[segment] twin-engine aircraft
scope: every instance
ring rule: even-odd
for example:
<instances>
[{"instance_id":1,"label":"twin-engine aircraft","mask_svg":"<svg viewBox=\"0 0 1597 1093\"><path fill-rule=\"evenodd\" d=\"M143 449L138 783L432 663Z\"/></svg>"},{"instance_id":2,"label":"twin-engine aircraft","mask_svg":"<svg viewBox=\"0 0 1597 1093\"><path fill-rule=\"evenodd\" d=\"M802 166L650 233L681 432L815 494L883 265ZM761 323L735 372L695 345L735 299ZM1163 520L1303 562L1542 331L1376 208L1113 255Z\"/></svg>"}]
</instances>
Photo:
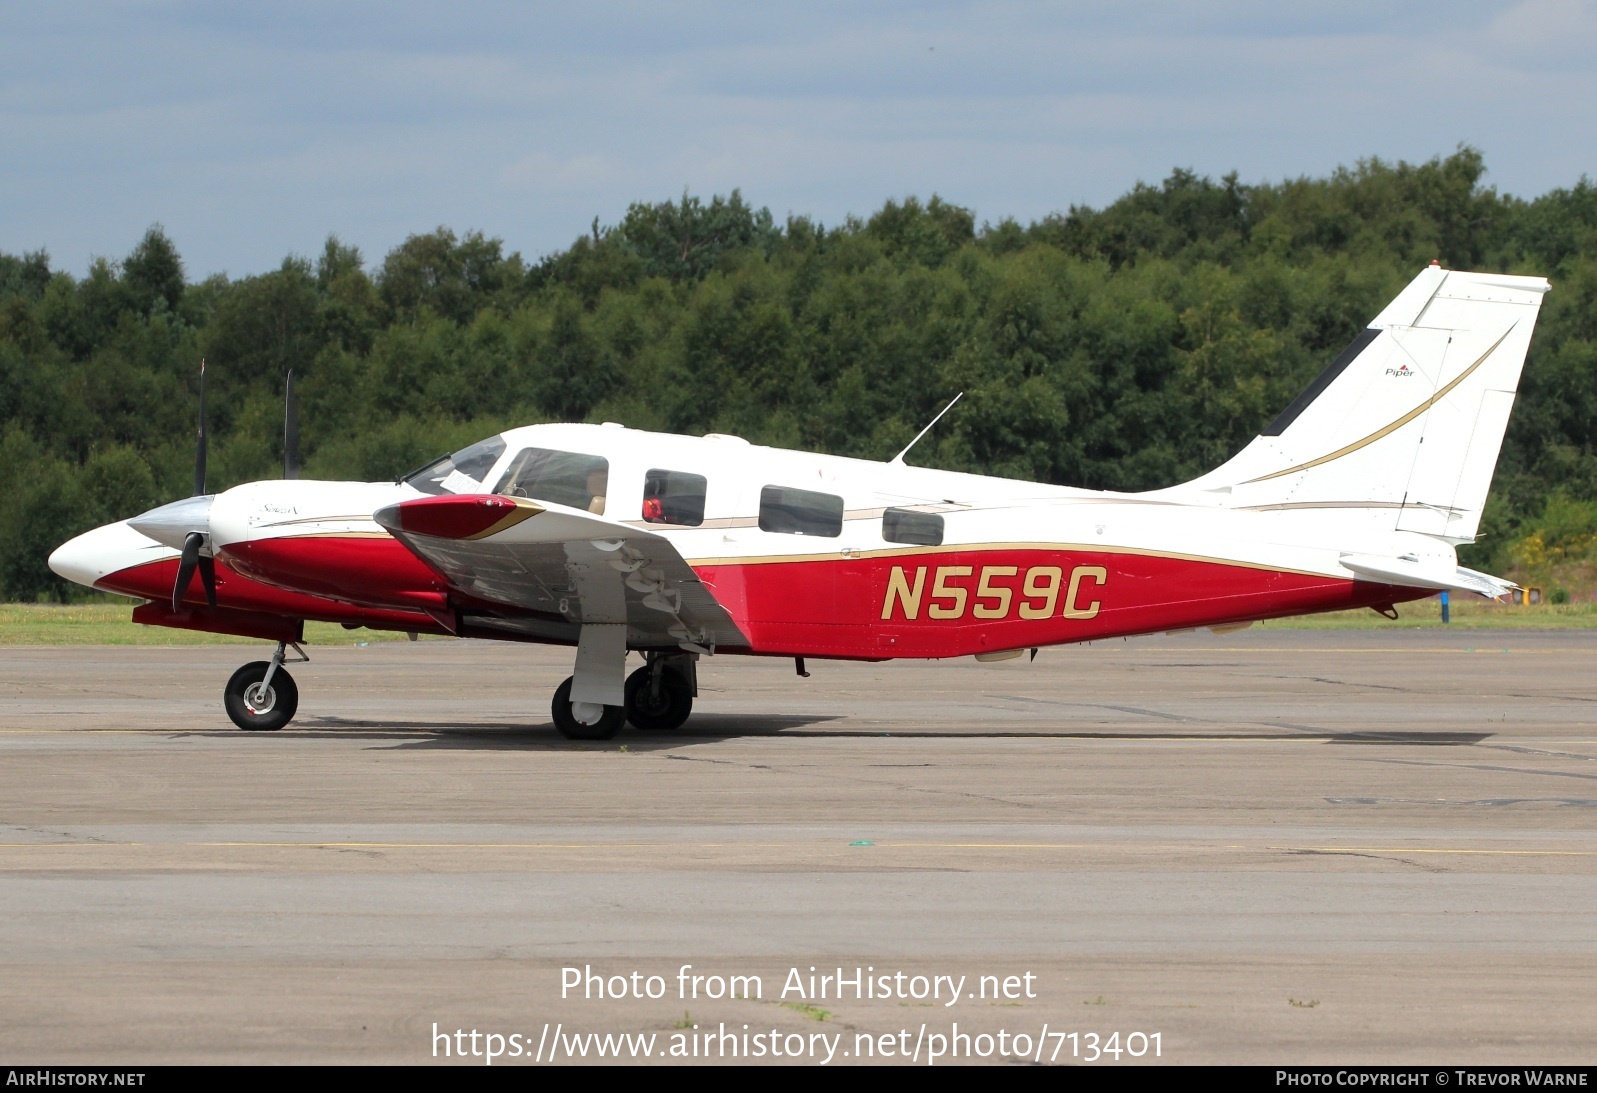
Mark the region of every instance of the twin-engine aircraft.
<instances>
[{"instance_id":1,"label":"twin-engine aircraft","mask_svg":"<svg viewBox=\"0 0 1597 1093\"><path fill-rule=\"evenodd\" d=\"M1458 566L1454 547L1474 540L1546 282L1543 278L1447 271L1432 263L1287 408L1236 457L1192 482L1144 493L1100 492L913 467L754 446L733 435L690 437L636 431L614 424L546 424L508 430L389 483L264 480L170 504L77 537L51 554L52 569L75 582L147 601L133 609L133 621L275 640L272 659L242 666L224 688L226 710L240 729L279 730L295 715L298 689L282 666L309 619L406 632L574 645L574 673L553 692L552 721L570 739L608 739L627 721L640 730L675 730L690 716L701 657L738 654L805 659L1006 658L1043 646L1368 606L1395 615L1395 604L1451 589L1499 597L1511 583Z\"/></svg>"}]
</instances>

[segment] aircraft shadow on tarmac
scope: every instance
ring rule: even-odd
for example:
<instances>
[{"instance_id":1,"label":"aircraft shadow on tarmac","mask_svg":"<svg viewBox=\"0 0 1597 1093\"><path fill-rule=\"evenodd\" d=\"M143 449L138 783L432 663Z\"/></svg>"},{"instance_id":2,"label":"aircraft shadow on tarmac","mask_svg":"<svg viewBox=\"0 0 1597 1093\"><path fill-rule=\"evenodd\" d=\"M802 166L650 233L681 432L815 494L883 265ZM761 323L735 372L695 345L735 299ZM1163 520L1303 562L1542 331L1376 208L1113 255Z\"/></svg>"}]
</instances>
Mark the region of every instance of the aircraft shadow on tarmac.
<instances>
[{"instance_id":1,"label":"aircraft shadow on tarmac","mask_svg":"<svg viewBox=\"0 0 1597 1093\"><path fill-rule=\"evenodd\" d=\"M1496 735L1496 733L1444 731L1361 731L1331 735L1327 742L1334 744L1373 744L1451 746L1468 746L1478 744Z\"/></svg>"},{"instance_id":2,"label":"aircraft shadow on tarmac","mask_svg":"<svg viewBox=\"0 0 1597 1093\"><path fill-rule=\"evenodd\" d=\"M307 719L277 736L334 738L389 742L397 750L430 749L516 749L534 745L579 751L624 746L630 751L654 751L748 737L833 738L1092 740L1116 741L1283 740L1349 745L1472 746L1491 738L1493 733L1448 731L1331 731L1302 726L1287 730L1242 732L1222 730L1107 731L963 729L896 729L821 727L844 718L840 715L742 714L700 714L686 727L672 732L644 732L628 729L610 740L573 741L560 736L551 723L510 722L381 721L326 716Z\"/></svg>"},{"instance_id":3,"label":"aircraft shadow on tarmac","mask_svg":"<svg viewBox=\"0 0 1597 1093\"><path fill-rule=\"evenodd\" d=\"M689 727L671 732L645 732L627 729L612 739L593 741L570 740L560 735L551 723L435 722L368 721L324 716L308 721L293 734L302 736L311 733L317 736L396 740L395 750L440 749L512 749L535 745L563 750L590 750L623 747L635 752L660 750L739 737L773 736L783 732L841 719L838 715L803 716L772 714L714 715L696 715ZM851 735L885 735L878 733L860 733Z\"/></svg>"}]
</instances>

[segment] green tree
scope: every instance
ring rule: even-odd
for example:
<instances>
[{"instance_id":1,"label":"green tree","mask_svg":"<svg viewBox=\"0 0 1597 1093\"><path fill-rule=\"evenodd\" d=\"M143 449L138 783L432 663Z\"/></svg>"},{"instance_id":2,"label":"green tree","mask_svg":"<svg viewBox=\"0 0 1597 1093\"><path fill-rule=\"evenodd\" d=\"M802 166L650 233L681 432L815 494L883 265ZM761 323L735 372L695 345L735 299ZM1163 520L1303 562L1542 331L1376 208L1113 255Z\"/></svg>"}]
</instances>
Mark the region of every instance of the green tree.
<instances>
[{"instance_id":1,"label":"green tree","mask_svg":"<svg viewBox=\"0 0 1597 1093\"><path fill-rule=\"evenodd\" d=\"M519 254L502 255L502 242L473 231L458 239L450 229L441 227L433 232L410 237L386 257L376 279L380 297L395 321L418 323L427 312L465 326L483 307L506 306L505 294L520 285L525 273Z\"/></svg>"},{"instance_id":2,"label":"green tree","mask_svg":"<svg viewBox=\"0 0 1597 1093\"><path fill-rule=\"evenodd\" d=\"M743 201L740 191L734 190L729 197L714 196L707 206L697 197L684 193L679 202L633 203L615 233L617 243L642 260L645 274L677 281L699 279L717 266L724 256L738 249L749 248L769 253L778 236L769 209L754 210Z\"/></svg>"},{"instance_id":3,"label":"green tree","mask_svg":"<svg viewBox=\"0 0 1597 1093\"><path fill-rule=\"evenodd\" d=\"M974 215L970 210L947 203L935 194L924 206L912 196L899 203L890 200L866 222L863 230L865 235L882 243L887 255L924 266L939 266L958 250L974 241Z\"/></svg>"},{"instance_id":4,"label":"green tree","mask_svg":"<svg viewBox=\"0 0 1597 1093\"><path fill-rule=\"evenodd\" d=\"M146 315L159 308L172 312L178 311L186 286L183 265L176 250L159 225L153 225L122 264L123 280L131 308Z\"/></svg>"}]
</instances>

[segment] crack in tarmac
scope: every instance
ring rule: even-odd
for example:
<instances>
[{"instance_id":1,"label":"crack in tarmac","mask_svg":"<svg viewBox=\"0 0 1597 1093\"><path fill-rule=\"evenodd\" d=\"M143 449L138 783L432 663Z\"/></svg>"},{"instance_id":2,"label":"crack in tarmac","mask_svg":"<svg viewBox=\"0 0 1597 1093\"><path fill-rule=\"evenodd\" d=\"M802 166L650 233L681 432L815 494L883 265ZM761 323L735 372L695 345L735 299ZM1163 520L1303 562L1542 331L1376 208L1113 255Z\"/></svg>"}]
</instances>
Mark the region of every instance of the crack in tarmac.
<instances>
[{"instance_id":1,"label":"crack in tarmac","mask_svg":"<svg viewBox=\"0 0 1597 1093\"><path fill-rule=\"evenodd\" d=\"M1448 873L1452 871L1444 867L1436 866L1402 857L1353 851L1311 849L1307 848L1297 848L1283 851L1288 854L1302 856L1354 857L1407 865L1431 873Z\"/></svg>"}]
</instances>

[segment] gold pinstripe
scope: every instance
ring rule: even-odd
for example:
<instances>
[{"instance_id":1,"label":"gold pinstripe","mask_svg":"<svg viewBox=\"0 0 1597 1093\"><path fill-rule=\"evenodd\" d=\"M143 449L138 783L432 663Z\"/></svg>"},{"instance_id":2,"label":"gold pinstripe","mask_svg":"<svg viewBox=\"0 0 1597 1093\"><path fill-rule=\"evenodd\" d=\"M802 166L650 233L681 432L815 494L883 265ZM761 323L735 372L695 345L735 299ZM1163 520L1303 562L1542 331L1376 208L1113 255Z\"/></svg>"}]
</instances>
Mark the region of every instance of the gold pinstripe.
<instances>
[{"instance_id":1,"label":"gold pinstripe","mask_svg":"<svg viewBox=\"0 0 1597 1093\"><path fill-rule=\"evenodd\" d=\"M456 541L470 541L483 539L508 529L531 517L547 511L541 506L523 499L505 498L514 502L516 507L488 528ZM300 538L349 538L353 539L374 538L392 538L388 531L352 531L320 531L274 536L279 539ZM424 532L407 531L401 529L404 534L425 536ZM307 520L295 522L312 522Z\"/></svg>"},{"instance_id":2,"label":"gold pinstripe","mask_svg":"<svg viewBox=\"0 0 1597 1093\"><path fill-rule=\"evenodd\" d=\"M1161 558L1221 565L1286 574L1325 578L1331 576L1322 572L1215 556L1104 544L1021 541L997 541L963 544L947 544L942 546L882 548L841 553L683 558L688 566L759 565L804 562L837 562L881 558L909 558L965 552L1014 551L1044 551L1058 553L1088 553ZM369 533L324 532L282 537L291 538L342 537L347 538L388 538L388 532ZM482 538L494 530L471 537Z\"/></svg>"},{"instance_id":3,"label":"gold pinstripe","mask_svg":"<svg viewBox=\"0 0 1597 1093\"><path fill-rule=\"evenodd\" d=\"M988 542L927 547L891 548L856 551L846 555L840 554L691 558L685 559L690 566L753 565L801 562L835 562L874 558L907 558L965 552L1029 550L1062 553L1089 553L1161 558L1223 565L1279 573L1326 578L1325 573L1282 566L1210 556L1152 549L1100 544L1043 542Z\"/></svg>"},{"instance_id":4,"label":"gold pinstripe","mask_svg":"<svg viewBox=\"0 0 1597 1093\"><path fill-rule=\"evenodd\" d=\"M464 537L464 541L471 541L483 539L508 529L533 516L541 514L546 511L543 506L527 500L511 497L506 499L512 501L516 507L493 525L477 533Z\"/></svg>"},{"instance_id":5,"label":"gold pinstripe","mask_svg":"<svg viewBox=\"0 0 1597 1093\"><path fill-rule=\"evenodd\" d=\"M1503 342L1518 324L1517 320L1479 358L1452 381L1430 398L1402 417L1362 439L1328 454L1307 462L1249 480L1245 484L1261 482L1319 466L1361 449L1393 432L1415 419L1451 392L1474 372Z\"/></svg>"}]
</instances>

